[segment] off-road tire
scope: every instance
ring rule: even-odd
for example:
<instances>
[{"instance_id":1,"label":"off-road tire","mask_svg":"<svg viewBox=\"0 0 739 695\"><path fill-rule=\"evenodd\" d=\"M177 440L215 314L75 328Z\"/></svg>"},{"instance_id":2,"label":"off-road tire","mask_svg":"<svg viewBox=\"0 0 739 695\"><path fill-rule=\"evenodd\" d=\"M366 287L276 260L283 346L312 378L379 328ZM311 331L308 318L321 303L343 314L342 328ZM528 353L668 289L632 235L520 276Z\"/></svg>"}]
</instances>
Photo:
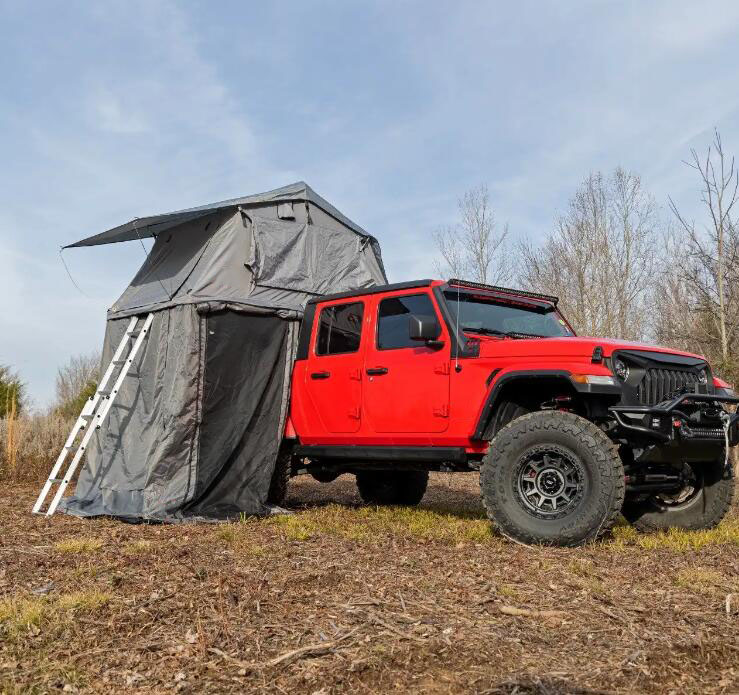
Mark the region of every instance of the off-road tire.
<instances>
[{"instance_id":1,"label":"off-road tire","mask_svg":"<svg viewBox=\"0 0 739 695\"><path fill-rule=\"evenodd\" d=\"M625 487L623 466L616 448L609 438L594 424L575 414L559 411L536 411L513 420L494 437L481 467L480 483L483 502L488 516L500 532L511 540L528 545L578 546L595 539L611 528L620 513L624 498ZM532 452L547 452L547 447L560 454L571 463L580 481L573 496L571 509L564 508L557 518L554 510L551 518L541 518L527 508L518 478Z\"/></svg>"},{"instance_id":2,"label":"off-road tire","mask_svg":"<svg viewBox=\"0 0 739 695\"><path fill-rule=\"evenodd\" d=\"M697 464L692 468L700 476L701 486L695 495L683 504L673 506L664 504L658 497L654 496L642 501L625 501L622 512L625 518L638 530L644 532L654 532L672 527L688 530L704 530L716 527L726 515L731 506L735 486L731 466L727 470L723 458L716 461Z\"/></svg>"},{"instance_id":3,"label":"off-road tire","mask_svg":"<svg viewBox=\"0 0 739 695\"><path fill-rule=\"evenodd\" d=\"M292 473L292 448L283 444L279 451L270 483L267 499L267 504L280 506L286 498L289 481Z\"/></svg>"},{"instance_id":4,"label":"off-road tire","mask_svg":"<svg viewBox=\"0 0 739 695\"><path fill-rule=\"evenodd\" d=\"M356 482L361 497L364 503L374 505L390 505L413 506L419 504L425 493L427 487L429 475L427 471L379 471L369 470L356 472Z\"/></svg>"}]
</instances>

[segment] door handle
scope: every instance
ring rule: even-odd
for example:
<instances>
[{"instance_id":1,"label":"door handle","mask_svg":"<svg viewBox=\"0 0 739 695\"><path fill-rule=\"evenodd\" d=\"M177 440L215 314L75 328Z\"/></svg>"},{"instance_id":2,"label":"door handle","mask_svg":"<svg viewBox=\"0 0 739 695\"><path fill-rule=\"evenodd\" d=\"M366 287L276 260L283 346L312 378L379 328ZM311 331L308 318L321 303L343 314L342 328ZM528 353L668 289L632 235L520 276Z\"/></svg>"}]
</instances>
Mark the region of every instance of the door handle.
<instances>
[{"instance_id":1,"label":"door handle","mask_svg":"<svg viewBox=\"0 0 739 695\"><path fill-rule=\"evenodd\" d=\"M311 373L311 378L315 380L326 379L327 379L331 376L330 372L326 371L322 371L324 372L315 372Z\"/></svg>"},{"instance_id":2,"label":"door handle","mask_svg":"<svg viewBox=\"0 0 739 695\"><path fill-rule=\"evenodd\" d=\"M383 375L388 373L388 369L384 367L378 367L374 368L367 368L365 372L369 375Z\"/></svg>"}]
</instances>

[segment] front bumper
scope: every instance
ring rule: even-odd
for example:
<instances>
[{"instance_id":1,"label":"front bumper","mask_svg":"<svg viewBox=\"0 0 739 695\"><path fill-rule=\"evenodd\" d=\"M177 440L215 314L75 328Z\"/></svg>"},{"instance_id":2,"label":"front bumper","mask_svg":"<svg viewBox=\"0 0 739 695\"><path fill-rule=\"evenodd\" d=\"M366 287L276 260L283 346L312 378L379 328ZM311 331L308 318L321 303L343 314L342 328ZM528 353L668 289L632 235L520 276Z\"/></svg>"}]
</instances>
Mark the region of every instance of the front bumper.
<instances>
[{"instance_id":1,"label":"front bumper","mask_svg":"<svg viewBox=\"0 0 739 695\"><path fill-rule=\"evenodd\" d=\"M685 393L671 400L654 406L638 405L625 405L613 406L608 409L614 416L619 426L625 430L638 433L654 440L663 442L684 441L723 442L725 438L724 424L718 415L710 411L719 410L722 404L739 404L739 397L723 396L716 394ZM728 434L730 447L739 443L739 412L729 416ZM686 405L699 413L697 421L695 412L689 414L684 411ZM705 404L704 409L700 408L701 404Z\"/></svg>"}]
</instances>

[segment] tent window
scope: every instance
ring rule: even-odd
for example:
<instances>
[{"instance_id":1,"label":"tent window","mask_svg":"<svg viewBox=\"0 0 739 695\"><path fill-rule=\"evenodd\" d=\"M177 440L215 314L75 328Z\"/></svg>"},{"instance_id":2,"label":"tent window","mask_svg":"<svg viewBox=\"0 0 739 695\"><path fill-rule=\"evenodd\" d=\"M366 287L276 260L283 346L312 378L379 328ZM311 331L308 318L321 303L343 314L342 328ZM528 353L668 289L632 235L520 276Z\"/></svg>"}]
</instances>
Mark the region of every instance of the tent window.
<instances>
[{"instance_id":1,"label":"tent window","mask_svg":"<svg viewBox=\"0 0 739 695\"><path fill-rule=\"evenodd\" d=\"M360 302L344 304L325 307L320 314L316 347L316 355L323 356L327 355L351 353L358 351L360 343L364 304Z\"/></svg>"},{"instance_id":2,"label":"tent window","mask_svg":"<svg viewBox=\"0 0 739 695\"><path fill-rule=\"evenodd\" d=\"M281 219L295 219L295 216L292 202L286 202L278 205L277 210L278 217Z\"/></svg>"}]
</instances>

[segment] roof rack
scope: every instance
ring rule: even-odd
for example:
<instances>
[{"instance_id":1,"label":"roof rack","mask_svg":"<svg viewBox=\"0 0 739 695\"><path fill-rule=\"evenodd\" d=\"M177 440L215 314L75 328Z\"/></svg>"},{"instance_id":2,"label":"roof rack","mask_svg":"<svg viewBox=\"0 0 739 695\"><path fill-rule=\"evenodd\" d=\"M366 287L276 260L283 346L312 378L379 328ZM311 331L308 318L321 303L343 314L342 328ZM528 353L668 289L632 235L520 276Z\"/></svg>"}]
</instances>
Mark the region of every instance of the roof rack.
<instances>
[{"instance_id":1,"label":"roof rack","mask_svg":"<svg viewBox=\"0 0 739 695\"><path fill-rule=\"evenodd\" d=\"M457 279L450 279L447 284L462 287L493 291L510 295L527 297L547 301L557 305L559 299L555 296L502 287L489 285Z\"/></svg>"}]
</instances>

